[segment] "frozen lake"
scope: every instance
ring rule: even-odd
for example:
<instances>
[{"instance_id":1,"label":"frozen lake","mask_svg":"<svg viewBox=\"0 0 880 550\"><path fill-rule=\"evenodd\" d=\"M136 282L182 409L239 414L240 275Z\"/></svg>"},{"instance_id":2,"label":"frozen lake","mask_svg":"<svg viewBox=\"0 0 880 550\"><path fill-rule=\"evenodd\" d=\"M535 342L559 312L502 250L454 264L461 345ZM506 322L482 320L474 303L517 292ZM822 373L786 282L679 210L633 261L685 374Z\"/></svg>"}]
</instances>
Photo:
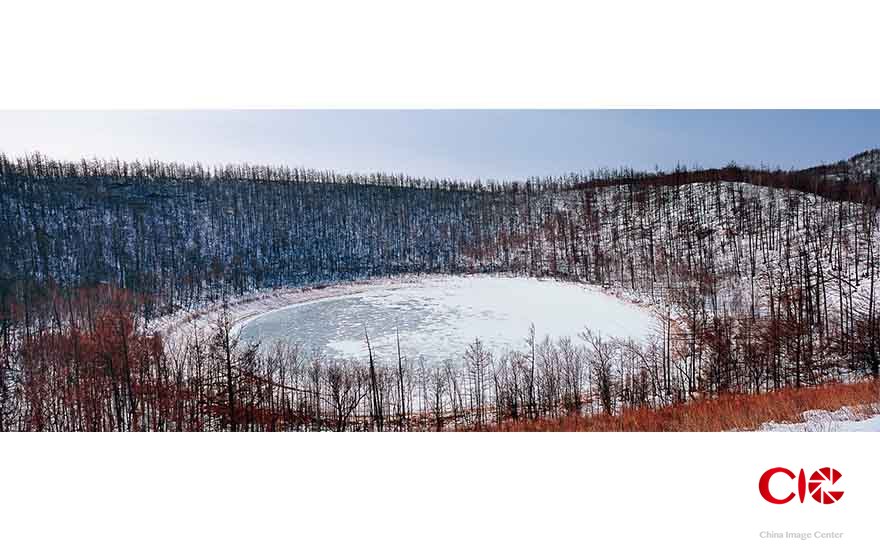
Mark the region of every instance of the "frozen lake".
<instances>
[{"instance_id":1,"label":"frozen lake","mask_svg":"<svg viewBox=\"0 0 880 550\"><path fill-rule=\"evenodd\" d=\"M418 282L401 284L379 284L349 295L313 300L265 313L244 322L240 331L244 340L268 343L279 340L303 344L309 350L321 351L332 358L365 358L367 354L363 331L368 331L375 355L382 361L396 361L396 331L399 330L402 353L411 360L421 356L431 363L462 356L468 344L479 337L495 355L510 349L524 350L530 324L534 322L539 340L548 334L553 338L567 336L575 340L586 325L608 336L642 338L655 327L656 321L646 309L628 303L588 286L551 280L484 276L426 278Z\"/></svg>"}]
</instances>

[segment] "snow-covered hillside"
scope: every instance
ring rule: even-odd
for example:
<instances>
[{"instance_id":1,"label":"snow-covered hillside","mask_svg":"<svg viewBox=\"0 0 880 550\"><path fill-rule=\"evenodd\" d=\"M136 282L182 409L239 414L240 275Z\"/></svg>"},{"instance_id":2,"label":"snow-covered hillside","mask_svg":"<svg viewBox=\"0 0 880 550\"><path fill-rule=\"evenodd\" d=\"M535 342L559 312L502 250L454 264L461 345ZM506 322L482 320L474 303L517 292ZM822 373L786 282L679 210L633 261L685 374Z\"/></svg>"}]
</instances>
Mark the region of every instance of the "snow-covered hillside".
<instances>
[{"instance_id":1,"label":"snow-covered hillside","mask_svg":"<svg viewBox=\"0 0 880 550\"><path fill-rule=\"evenodd\" d=\"M64 164L35 157L8 162L0 154L0 214L7 230L0 233L0 306L12 364L8 410L32 410L17 421L23 426L53 416L58 392L79 396L61 340L73 350L89 349L88 342L110 342L121 326L135 327L120 348L79 359L74 372L109 377L104 386L127 427L139 419L134 385L176 392L189 408L213 411L205 417L222 425L237 420L233 405L290 429L376 427L393 414L399 427L484 426L491 419L538 418L603 411L607 416L730 395L768 396L787 388L808 388L880 376L880 241L879 196L872 181L822 179L842 170L769 171L737 168L641 174L625 170L584 178L577 175L501 185L333 174L246 165L205 172L199 165L100 163ZM381 357L342 361L299 347L236 347L235 321L317 298L332 298L357 310L317 311L324 305L298 306L313 317L291 319L292 333L339 332L325 342L356 353L364 351L349 324L372 318ZM517 289L458 296L431 304L407 293L374 294L362 281L440 275L511 275L557 281L538 284L517 280ZM441 348L448 360L416 361L420 351L409 348L405 362L388 352L389 309L410 309L431 335L421 336L404 325L401 336L432 352ZM658 314L658 328L635 342L629 333L589 334L575 342L565 337L584 326L630 329L642 306ZM640 306L621 314L616 301L561 299L547 285L588 284ZM469 323L488 341L501 331L506 342L524 341L531 321L536 323L536 337L513 354L491 354L457 326ZM100 363L110 353L127 353L129 337L142 340L137 374L121 375ZM214 331L203 338L165 340L175 344L163 350L149 330L172 333L191 316ZM106 420L102 412L84 420L81 406L110 410L105 397L67 410L58 426ZM525 307L541 303L579 318L563 326ZM874 155L859 155L851 162L864 172L873 170ZM472 316L456 313L493 296L497 299ZM164 398L151 396L156 422L171 421L159 408ZM231 318L216 315L227 302ZM481 330L494 324L495 335Z\"/></svg>"},{"instance_id":2,"label":"snow-covered hillside","mask_svg":"<svg viewBox=\"0 0 880 550\"><path fill-rule=\"evenodd\" d=\"M849 159L848 163L852 170L857 174L869 176L880 176L880 149L873 149L856 155Z\"/></svg>"}]
</instances>

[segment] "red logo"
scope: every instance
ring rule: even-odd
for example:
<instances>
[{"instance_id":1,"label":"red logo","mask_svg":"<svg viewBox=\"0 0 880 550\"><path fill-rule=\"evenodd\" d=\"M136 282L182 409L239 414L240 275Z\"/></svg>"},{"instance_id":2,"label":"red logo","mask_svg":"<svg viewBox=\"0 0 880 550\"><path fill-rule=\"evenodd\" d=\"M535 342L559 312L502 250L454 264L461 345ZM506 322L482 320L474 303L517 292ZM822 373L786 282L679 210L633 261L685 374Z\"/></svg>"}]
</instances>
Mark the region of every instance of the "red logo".
<instances>
[{"instance_id":1,"label":"red logo","mask_svg":"<svg viewBox=\"0 0 880 550\"><path fill-rule=\"evenodd\" d=\"M759 492L766 501L775 504L785 504L795 498L796 494L792 491L789 495L779 498L771 493L769 488L770 480L775 474L783 474L793 481L797 477L797 494L802 504L808 492L816 502L824 504L832 504L838 502L843 495L843 491L833 491L825 489L837 482L841 477L840 472L835 469L828 467L821 468L812 473L808 482L805 473L802 468L797 476L793 472L783 467L775 467L764 472L759 481Z\"/></svg>"}]
</instances>

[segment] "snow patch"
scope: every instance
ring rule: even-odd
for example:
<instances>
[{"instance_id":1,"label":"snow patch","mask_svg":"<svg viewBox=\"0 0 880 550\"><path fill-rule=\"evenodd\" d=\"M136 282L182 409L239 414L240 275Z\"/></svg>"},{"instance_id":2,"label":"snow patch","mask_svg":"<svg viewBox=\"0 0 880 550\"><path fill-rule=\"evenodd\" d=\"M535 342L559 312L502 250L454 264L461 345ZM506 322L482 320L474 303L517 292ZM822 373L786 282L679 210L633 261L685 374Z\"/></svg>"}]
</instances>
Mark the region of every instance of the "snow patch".
<instances>
[{"instance_id":1,"label":"snow patch","mask_svg":"<svg viewBox=\"0 0 880 550\"><path fill-rule=\"evenodd\" d=\"M835 411L817 410L808 410L801 414L803 421L795 423L775 422L766 423L759 429L763 431L786 432L880 432L880 403L871 405L852 407L844 407Z\"/></svg>"}]
</instances>

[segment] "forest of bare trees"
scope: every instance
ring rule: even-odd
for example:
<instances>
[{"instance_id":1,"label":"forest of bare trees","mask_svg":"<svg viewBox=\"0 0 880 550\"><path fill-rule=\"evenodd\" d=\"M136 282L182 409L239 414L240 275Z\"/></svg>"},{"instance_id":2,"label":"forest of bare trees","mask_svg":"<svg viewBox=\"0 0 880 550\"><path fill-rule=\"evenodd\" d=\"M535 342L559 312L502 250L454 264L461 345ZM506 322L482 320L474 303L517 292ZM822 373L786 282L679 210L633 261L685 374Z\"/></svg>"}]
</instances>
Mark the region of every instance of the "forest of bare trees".
<instances>
[{"instance_id":1,"label":"forest of bare trees","mask_svg":"<svg viewBox=\"0 0 880 550\"><path fill-rule=\"evenodd\" d=\"M878 153L869 152L839 164L798 171L726 168L648 174L619 170L519 182L469 182L419 179L396 175L345 175L279 167L181 165L108 161L57 162L37 155L15 160L0 158L0 430L460 430L570 415L618 415L630 409L657 408L734 393L756 394L880 376L877 306ZM261 346L239 342L228 314L203 332L167 340L147 329L149 321L178 310L219 303L258 289L325 284L377 276L437 273L504 273L554 277L612 287L664 312L660 331L643 342L613 339L585 327L578 339L537 339L534 327L523 327L522 347L496 356L479 339L442 364L429 364L418 358L369 355L358 361L335 360L309 353L296 344Z\"/></svg>"}]
</instances>

